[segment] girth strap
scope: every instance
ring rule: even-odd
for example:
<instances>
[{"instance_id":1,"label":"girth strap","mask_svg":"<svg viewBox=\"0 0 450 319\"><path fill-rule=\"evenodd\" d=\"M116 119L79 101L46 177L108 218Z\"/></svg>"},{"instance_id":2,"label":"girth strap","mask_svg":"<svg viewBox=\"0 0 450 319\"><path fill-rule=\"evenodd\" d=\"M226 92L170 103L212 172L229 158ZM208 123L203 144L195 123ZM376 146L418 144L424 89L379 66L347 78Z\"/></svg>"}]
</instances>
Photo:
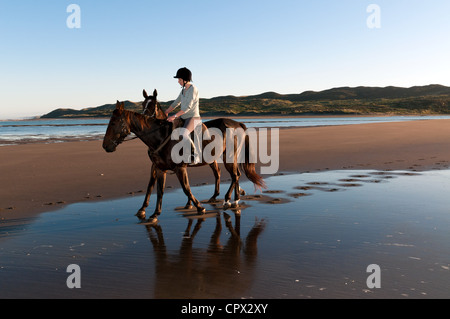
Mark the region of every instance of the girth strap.
<instances>
[{"instance_id":1,"label":"girth strap","mask_svg":"<svg viewBox=\"0 0 450 319\"><path fill-rule=\"evenodd\" d=\"M171 138L171 134L169 134L164 141L160 144L158 148L151 152L151 154L155 154L159 152L169 141Z\"/></svg>"}]
</instances>

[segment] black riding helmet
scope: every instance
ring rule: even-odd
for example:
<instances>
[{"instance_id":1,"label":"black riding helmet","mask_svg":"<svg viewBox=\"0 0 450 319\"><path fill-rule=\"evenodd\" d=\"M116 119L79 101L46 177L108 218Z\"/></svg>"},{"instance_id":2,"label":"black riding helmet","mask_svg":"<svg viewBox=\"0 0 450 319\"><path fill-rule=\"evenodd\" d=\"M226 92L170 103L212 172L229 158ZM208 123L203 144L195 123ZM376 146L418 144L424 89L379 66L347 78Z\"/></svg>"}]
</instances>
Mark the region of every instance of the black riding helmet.
<instances>
[{"instance_id":1,"label":"black riding helmet","mask_svg":"<svg viewBox=\"0 0 450 319\"><path fill-rule=\"evenodd\" d=\"M179 69L174 77L175 78L180 78L184 81L187 82L191 82L192 80L192 72L188 69L185 67Z\"/></svg>"}]
</instances>

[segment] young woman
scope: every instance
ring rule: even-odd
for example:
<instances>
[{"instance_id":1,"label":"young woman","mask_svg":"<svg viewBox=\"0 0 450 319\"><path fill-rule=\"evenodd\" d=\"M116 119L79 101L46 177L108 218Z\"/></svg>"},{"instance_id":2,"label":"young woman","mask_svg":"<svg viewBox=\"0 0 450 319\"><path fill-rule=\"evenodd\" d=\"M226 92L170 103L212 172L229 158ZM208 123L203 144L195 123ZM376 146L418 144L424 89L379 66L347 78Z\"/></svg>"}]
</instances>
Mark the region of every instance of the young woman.
<instances>
[{"instance_id":1,"label":"young woman","mask_svg":"<svg viewBox=\"0 0 450 319\"><path fill-rule=\"evenodd\" d=\"M185 120L184 127L187 130L184 130L183 137L189 140L194 150L194 163L200 162L200 160L195 143L191 140L190 135L194 130L196 128L201 128L202 123L199 111L199 94L197 88L192 83L192 72L188 69L186 67L179 69L174 77L178 79L178 83L182 86L182 90L177 98L165 112L167 116L176 108L181 105L181 110L174 115L168 117L168 122L173 122L178 116Z\"/></svg>"}]
</instances>

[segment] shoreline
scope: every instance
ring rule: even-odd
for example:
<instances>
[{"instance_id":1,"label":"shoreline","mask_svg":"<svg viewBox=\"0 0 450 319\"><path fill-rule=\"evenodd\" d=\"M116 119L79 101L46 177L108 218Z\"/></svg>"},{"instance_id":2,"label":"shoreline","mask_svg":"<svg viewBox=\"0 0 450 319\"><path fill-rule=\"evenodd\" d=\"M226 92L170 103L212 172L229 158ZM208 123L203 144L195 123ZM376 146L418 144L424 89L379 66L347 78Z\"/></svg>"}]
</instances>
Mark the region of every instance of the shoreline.
<instances>
[{"instance_id":1,"label":"shoreline","mask_svg":"<svg viewBox=\"0 0 450 319\"><path fill-rule=\"evenodd\" d=\"M376 112L372 114L284 114L263 114L259 115L253 114L244 115L246 114L226 115L221 114L215 115L208 115L200 116L204 119L215 119L219 117L228 118L323 118L332 117L330 118L355 117L357 118L362 117L391 117L395 116L404 117L431 117L450 116L450 113L434 114L412 113L404 114L400 114L394 113L390 114L384 113L377 114ZM51 120L86 120L90 119L94 120L99 119L105 120L109 120L111 118L106 116L98 117L93 116L91 117L72 117L50 118L44 118L37 116L38 117L26 118L4 119L0 119L0 122L13 122L28 121Z\"/></svg>"},{"instance_id":2,"label":"shoreline","mask_svg":"<svg viewBox=\"0 0 450 319\"><path fill-rule=\"evenodd\" d=\"M121 145L115 153L107 154L102 148L100 140L44 144L29 144L2 146L0 156L0 171L4 185L0 197L0 222L33 217L41 213L57 209L69 204L97 200L106 200L135 195L144 195L149 180L151 163L147 156L147 147L139 140L130 141ZM450 119L437 119L432 121L414 121L311 127L283 128L279 130L279 173L299 173L348 169L405 170L422 171L447 168L450 163ZM208 183L213 189L214 177L208 165L198 168L188 170L191 187ZM222 174L220 199L225 194L229 177L225 169L220 164ZM166 191L180 186L173 174L167 173ZM152 194L149 211L153 210L155 194Z\"/></svg>"},{"instance_id":3,"label":"shoreline","mask_svg":"<svg viewBox=\"0 0 450 319\"><path fill-rule=\"evenodd\" d=\"M370 120L352 123L353 119L373 119L392 118L385 123L393 123L397 122L445 119L450 120L450 115L426 115L422 114L404 115L391 115L387 114L377 115L338 115L272 115L250 115L224 116L224 118L230 118L240 121L248 119L250 121L258 121L265 124L264 120L282 120L295 121L290 125L280 125L268 126L265 128L277 128L281 130L286 129L303 128L314 127L367 124L372 123L383 123L386 121L380 120ZM90 123L50 124L52 126L73 127L72 126L101 126L106 127L100 131L83 134L72 135L61 132L61 136L57 133L45 134L38 134L39 137L32 135L28 137L23 134L11 137L5 140L0 136L0 149L5 146L9 146L35 144L45 144L75 142L86 141L95 141L102 140L108 122L102 123ZM7 126L31 127L36 126L47 126L48 124L43 124L33 125L27 124L21 125L20 122L58 121L62 120L75 121L91 120L94 121L106 121L110 118L102 117L80 117L76 118L56 118L50 119L40 118L28 119L6 120L6 122L19 122L19 124L4 124ZM308 120L333 119L332 122L326 121L319 123L315 122L306 124L302 124L302 120ZM334 119L348 119L350 122L335 124ZM207 121L213 119L217 117L206 116L202 120ZM301 122L295 122L296 119ZM254 127L254 124L249 126Z\"/></svg>"}]
</instances>

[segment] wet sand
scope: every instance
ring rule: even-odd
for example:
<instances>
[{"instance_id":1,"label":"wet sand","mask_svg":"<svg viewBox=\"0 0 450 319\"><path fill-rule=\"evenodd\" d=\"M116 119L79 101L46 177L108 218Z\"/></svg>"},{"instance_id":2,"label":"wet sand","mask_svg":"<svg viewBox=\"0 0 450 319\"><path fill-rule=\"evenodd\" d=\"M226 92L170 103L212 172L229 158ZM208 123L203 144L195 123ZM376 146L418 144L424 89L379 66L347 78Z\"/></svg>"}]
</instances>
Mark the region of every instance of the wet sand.
<instances>
[{"instance_id":1,"label":"wet sand","mask_svg":"<svg viewBox=\"0 0 450 319\"><path fill-rule=\"evenodd\" d=\"M168 193L158 225L141 224L134 214L135 209L140 206L143 196L68 205L56 211L42 214L27 224L0 230L0 298L82 298L189 299L192 304L200 303L190 299L211 299L242 300L317 298L448 298L450 281L450 224L447 193L450 169L423 172L397 171L341 170L274 176L267 179L268 189L261 194L243 196L240 209L223 209L221 203L204 205L208 212L200 217L192 210L181 209L183 195L180 189ZM79 289L69 288L67 267L74 264L80 267ZM371 273L367 271L368 265L380 266L379 278L380 288L370 287L367 282ZM194 188L197 198L206 199L211 195L211 185ZM169 310L179 314L182 306L171 305ZM252 188L249 181L241 183L245 189ZM269 307L274 311L272 301L268 300Z\"/></svg>"},{"instance_id":2,"label":"wet sand","mask_svg":"<svg viewBox=\"0 0 450 319\"><path fill-rule=\"evenodd\" d=\"M0 147L0 170L2 185L0 196L0 221L25 218L46 211L50 211L71 203L108 199L140 194L146 189L149 177L150 165L145 145L139 139L121 144L116 152L108 154L101 148L101 141L73 142L54 144L35 144ZM338 126L280 129L280 173L294 173L341 169L395 169L422 170L446 168L450 160L450 120L425 120L419 121ZM214 180L210 167L206 166L189 170L191 185L211 184ZM174 175L169 175L167 182L168 189L177 188L179 184ZM222 168L222 182L229 179L228 173Z\"/></svg>"},{"instance_id":3,"label":"wet sand","mask_svg":"<svg viewBox=\"0 0 450 319\"><path fill-rule=\"evenodd\" d=\"M103 151L100 141L10 146L0 148L0 167L3 191L0 195L0 298L293 298L448 298L449 272L449 243L448 190L450 150L450 120L422 121L288 129L280 130L280 167L278 176L266 176L268 188L261 193L253 194L251 183L244 177L241 185L249 193L242 198L240 209L224 209L221 202L204 205L208 212L203 216L182 208L186 200L174 175L169 175L162 214L157 225L141 224L134 214L141 205L148 181L150 165L145 145L137 140L124 143L112 155ZM213 191L213 178L210 167L189 169L194 195L201 200L209 199ZM71 264L78 264L82 270L81 289L68 289L66 268ZM367 267L373 263L381 267L381 289L369 288ZM228 184L227 172L223 170L221 199ZM147 212L155 208L153 199Z\"/></svg>"}]
</instances>

